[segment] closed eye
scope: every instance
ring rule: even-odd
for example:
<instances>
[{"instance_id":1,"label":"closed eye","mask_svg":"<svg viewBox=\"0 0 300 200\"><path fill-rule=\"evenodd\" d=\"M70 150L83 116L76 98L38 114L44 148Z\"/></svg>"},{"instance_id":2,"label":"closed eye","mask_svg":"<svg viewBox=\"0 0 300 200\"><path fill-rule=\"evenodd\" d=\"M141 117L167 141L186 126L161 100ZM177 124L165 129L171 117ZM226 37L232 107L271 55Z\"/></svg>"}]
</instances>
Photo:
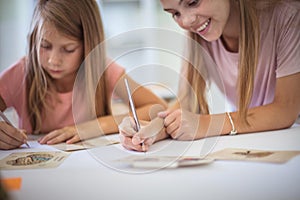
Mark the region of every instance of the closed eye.
<instances>
[{"instance_id":1,"label":"closed eye","mask_svg":"<svg viewBox=\"0 0 300 200\"><path fill-rule=\"evenodd\" d=\"M75 49L70 50L72 49L68 50L70 49L64 49L64 51L68 53L72 53L75 52Z\"/></svg>"},{"instance_id":2,"label":"closed eye","mask_svg":"<svg viewBox=\"0 0 300 200\"><path fill-rule=\"evenodd\" d=\"M172 12L172 17L175 18L176 18L180 17L180 13L178 12L174 12L173 14Z\"/></svg>"},{"instance_id":3,"label":"closed eye","mask_svg":"<svg viewBox=\"0 0 300 200\"><path fill-rule=\"evenodd\" d=\"M193 0L191 1L190 1L187 3L188 7L193 7L197 6L200 0Z\"/></svg>"},{"instance_id":4,"label":"closed eye","mask_svg":"<svg viewBox=\"0 0 300 200\"><path fill-rule=\"evenodd\" d=\"M164 9L165 11L171 14L173 18L176 18L180 16L180 13L178 11L171 9Z\"/></svg>"}]
</instances>

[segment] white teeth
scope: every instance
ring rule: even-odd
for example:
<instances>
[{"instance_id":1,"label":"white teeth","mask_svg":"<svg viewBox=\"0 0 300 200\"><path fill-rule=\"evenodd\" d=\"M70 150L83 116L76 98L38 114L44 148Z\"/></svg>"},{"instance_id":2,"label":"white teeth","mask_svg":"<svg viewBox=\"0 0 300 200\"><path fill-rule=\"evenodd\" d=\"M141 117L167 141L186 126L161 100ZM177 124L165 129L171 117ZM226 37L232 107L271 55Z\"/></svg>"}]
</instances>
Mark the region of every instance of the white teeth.
<instances>
[{"instance_id":1,"label":"white teeth","mask_svg":"<svg viewBox=\"0 0 300 200\"><path fill-rule=\"evenodd\" d=\"M202 31L207 27L210 22L210 19L208 19L197 31L197 32L201 32Z\"/></svg>"}]
</instances>

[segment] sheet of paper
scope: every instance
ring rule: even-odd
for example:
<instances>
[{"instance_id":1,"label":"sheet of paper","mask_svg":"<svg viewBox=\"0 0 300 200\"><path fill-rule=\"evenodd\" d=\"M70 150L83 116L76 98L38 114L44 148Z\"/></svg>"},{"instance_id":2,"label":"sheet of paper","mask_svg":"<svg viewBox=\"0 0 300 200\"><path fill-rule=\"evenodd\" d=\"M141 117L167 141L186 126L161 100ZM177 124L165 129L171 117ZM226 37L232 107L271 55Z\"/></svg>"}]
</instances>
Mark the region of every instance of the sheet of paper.
<instances>
[{"instance_id":1,"label":"sheet of paper","mask_svg":"<svg viewBox=\"0 0 300 200\"><path fill-rule=\"evenodd\" d=\"M202 157L192 156L186 156L182 157L174 156L139 156L135 155L133 156L129 156L122 159L117 160L117 161L126 163L132 166L132 167L141 168L169 168L186 167L191 166L208 164L214 161L212 160L214 159L207 159Z\"/></svg>"},{"instance_id":2,"label":"sheet of paper","mask_svg":"<svg viewBox=\"0 0 300 200\"><path fill-rule=\"evenodd\" d=\"M263 150L243 149L233 148L229 148L227 149L221 150L214 153L212 153L207 157L217 160L230 160L251 161L264 162L277 163L284 163L288 161L294 157L300 154L300 151L273 151Z\"/></svg>"},{"instance_id":3,"label":"sheet of paper","mask_svg":"<svg viewBox=\"0 0 300 200\"><path fill-rule=\"evenodd\" d=\"M78 143L72 144L61 143L53 145L49 145L57 149L64 151L73 151L87 149L104 146L115 144L119 143L119 141L105 138L103 137L99 137L101 138L95 138L83 141Z\"/></svg>"},{"instance_id":4,"label":"sheet of paper","mask_svg":"<svg viewBox=\"0 0 300 200\"><path fill-rule=\"evenodd\" d=\"M0 170L6 170L23 169L27 169L46 168L54 168L58 166L68 157L70 153L63 152L59 151L54 151L48 152L50 151L44 152L24 152L12 153L0 161Z\"/></svg>"}]
</instances>

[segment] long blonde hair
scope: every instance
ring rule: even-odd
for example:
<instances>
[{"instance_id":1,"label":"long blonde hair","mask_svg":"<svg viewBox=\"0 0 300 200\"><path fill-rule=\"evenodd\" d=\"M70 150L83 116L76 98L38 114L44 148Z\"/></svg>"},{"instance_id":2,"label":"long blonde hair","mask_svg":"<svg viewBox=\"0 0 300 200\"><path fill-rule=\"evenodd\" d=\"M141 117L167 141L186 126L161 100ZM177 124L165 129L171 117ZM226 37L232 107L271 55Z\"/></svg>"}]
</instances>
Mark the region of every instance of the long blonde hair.
<instances>
[{"instance_id":1,"label":"long blonde hair","mask_svg":"<svg viewBox=\"0 0 300 200\"><path fill-rule=\"evenodd\" d=\"M104 41L104 37L103 26L98 6L95 0L39 0L36 5L32 19L31 30L28 36L28 44L26 70L26 84L27 106L28 114L33 132L38 132L41 130L43 115L46 107L48 107L46 97L52 96L51 91L52 81L48 74L44 71L39 61L39 48L42 35L42 29L45 22L50 23L61 33L83 42L84 53L82 61L86 59L92 50ZM105 76L101 76L100 80L95 76L104 72L106 55L103 47L97 49L98 57L92 57L84 63L83 72L83 92L87 94L89 102L96 107L96 113L98 117L104 115L108 112L105 80ZM95 94L94 86L95 81L97 82L96 91L96 97Z\"/></svg>"},{"instance_id":2,"label":"long blonde hair","mask_svg":"<svg viewBox=\"0 0 300 200\"><path fill-rule=\"evenodd\" d=\"M282 0L237 0L239 4L240 16L240 23L239 50L239 66L238 89L238 115L242 123L248 124L247 117L248 108L251 102L254 84L254 79L256 67L258 62L260 33L259 26L259 12L263 12L263 10L272 8L277 3ZM190 59L192 63L188 64L188 69L187 78L193 89L197 97L197 104L199 105L201 114L209 114L209 109L205 94L206 85L205 78L201 75L197 69L205 67L205 65L199 57L201 53L201 49L193 44L190 44ZM192 43L196 42L200 44L203 39L197 34L191 32L189 33ZM193 62L198 67L193 67ZM196 58L199 61L195 61Z\"/></svg>"}]
</instances>

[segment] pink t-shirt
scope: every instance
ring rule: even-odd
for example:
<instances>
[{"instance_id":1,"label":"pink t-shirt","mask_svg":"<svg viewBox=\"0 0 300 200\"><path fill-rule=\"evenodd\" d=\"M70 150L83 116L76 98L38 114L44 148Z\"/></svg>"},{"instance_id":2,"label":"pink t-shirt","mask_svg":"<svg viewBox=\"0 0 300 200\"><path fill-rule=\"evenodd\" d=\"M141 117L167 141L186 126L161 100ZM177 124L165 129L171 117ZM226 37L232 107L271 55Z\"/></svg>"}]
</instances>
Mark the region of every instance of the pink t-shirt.
<instances>
[{"instance_id":1,"label":"pink t-shirt","mask_svg":"<svg viewBox=\"0 0 300 200\"><path fill-rule=\"evenodd\" d=\"M26 130L30 133L32 132L32 128L28 119L26 104L26 96L25 89L26 91L25 76L25 58L23 58L3 72L0 77L0 94L6 104L7 107L13 107L16 111L19 117L19 128L22 128ZM56 100L51 100L47 99L53 107L45 110L42 126L41 132L46 133L59 128L74 124L74 120L72 112L72 99L73 93L69 92L67 93L59 93ZM120 66L115 63L111 63L108 68L106 75L106 80L108 80L108 84L109 94L112 94L115 85L120 77L124 74L125 70Z\"/></svg>"},{"instance_id":2,"label":"pink t-shirt","mask_svg":"<svg viewBox=\"0 0 300 200\"><path fill-rule=\"evenodd\" d=\"M259 19L260 21L260 54L255 79L253 96L250 107L254 107L268 104L272 102L274 98L276 83L276 79L282 77L300 72L300 2L289 3L284 2L278 5L272 13L271 11L262 13ZM224 85L224 89L220 84L217 76L213 69L208 67L208 72L213 80L215 80L229 101L233 106L231 111L235 111L237 106L237 88L238 66L239 54L230 52L226 50L220 38L218 40L210 43L208 42L203 42L202 46L206 49L216 64Z\"/></svg>"}]
</instances>

